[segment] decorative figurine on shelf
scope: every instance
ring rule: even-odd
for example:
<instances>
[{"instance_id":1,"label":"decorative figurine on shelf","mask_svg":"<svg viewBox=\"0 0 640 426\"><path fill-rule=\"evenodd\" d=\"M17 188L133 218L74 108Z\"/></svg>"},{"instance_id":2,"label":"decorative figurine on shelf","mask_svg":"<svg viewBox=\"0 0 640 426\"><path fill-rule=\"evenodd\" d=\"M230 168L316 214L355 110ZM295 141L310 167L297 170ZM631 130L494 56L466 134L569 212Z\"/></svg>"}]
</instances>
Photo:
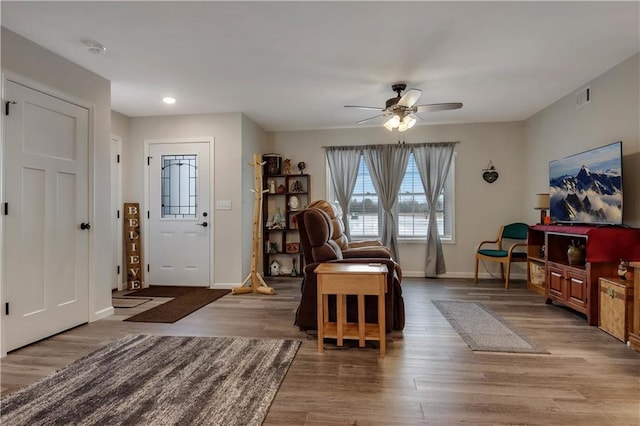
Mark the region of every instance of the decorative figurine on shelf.
<instances>
[{"instance_id":1,"label":"decorative figurine on shelf","mask_svg":"<svg viewBox=\"0 0 640 426\"><path fill-rule=\"evenodd\" d=\"M275 182L274 180L269 180L268 184L269 188L268 189L270 194L272 194L276 193L276 189Z\"/></svg>"},{"instance_id":2,"label":"decorative figurine on shelf","mask_svg":"<svg viewBox=\"0 0 640 426\"><path fill-rule=\"evenodd\" d=\"M306 167L306 163L302 161L298 163L297 166L300 171L300 174L304 174L304 170Z\"/></svg>"},{"instance_id":3,"label":"decorative figurine on shelf","mask_svg":"<svg viewBox=\"0 0 640 426\"><path fill-rule=\"evenodd\" d=\"M279 194L284 194L286 191L286 189L284 185L282 184L280 184L277 189L276 192Z\"/></svg>"},{"instance_id":4,"label":"decorative figurine on shelf","mask_svg":"<svg viewBox=\"0 0 640 426\"><path fill-rule=\"evenodd\" d=\"M304 189L301 182L299 180L295 180L291 189L291 192L297 193L301 193L304 192Z\"/></svg>"},{"instance_id":5,"label":"decorative figurine on shelf","mask_svg":"<svg viewBox=\"0 0 640 426\"><path fill-rule=\"evenodd\" d=\"M295 256L292 260L292 265L291 275L292 277L296 277L297 276L296 263L296 259Z\"/></svg>"},{"instance_id":6,"label":"decorative figurine on shelf","mask_svg":"<svg viewBox=\"0 0 640 426\"><path fill-rule=\"evenodd\" d=\"M284 161L284 174L286 175L290 175L291 173L291 159L287 158Z\"/></svg>"},{"instance_id":7,"label":"decorative figurine on shelf","mask_svg":"<svg viewBox=\"0 0 640 426\"><path fill-rule=\"evenodd\" d=\"M617 273L620 280L626 280L626 275L628 268L628 263L626 262L622 259L620 259L620 262L617 268Z\"/></svg>"},{"instance_id":8,"label":"decorative figurine on shelf","mask_svg":"<svg viewBox=\"0 0 640 426\"><path fill-rule=\"evenodd\" d=\"M273 260L270 264L270 273L272 276L276 276L280 275L280 264L275 260Z\"/></svg>"},{"instance_id":9,"label":"decorative figurine on shelf","mask_svg":"<svg viewBox=\"0 0 640 426\"><path fill-rule=\"evenodd\" d=\"M290 210L298 210L300 206L299 200L297 196L294 195L289 198L288 206L289 205Z\"/></svg>"},{"instance_id":10,"label":"decorative figurine on shelf","mask_svg":"<svg viewBox=\"0 0 640 426\"><path fill-rule=\"evenodd\" d=\"M273 253L278 253L278 246L277 242L269 242L268 251L270 253L275 254Z\"/></svg>"},{"instance_id":11,"label":"decorative figurine on shelf","mask_svg":"<svg viewBox=\"0 0 640 426\"><path fill-rule=\"evenodd\" d=\"M285 229L286 225L286 221L283 214L281 212L279 208L277 208L271 220L271 224L270 229L276 230L277 229ZM269 228L269 222L268 220L267 225Z\"/></svg>"}]
</instances>

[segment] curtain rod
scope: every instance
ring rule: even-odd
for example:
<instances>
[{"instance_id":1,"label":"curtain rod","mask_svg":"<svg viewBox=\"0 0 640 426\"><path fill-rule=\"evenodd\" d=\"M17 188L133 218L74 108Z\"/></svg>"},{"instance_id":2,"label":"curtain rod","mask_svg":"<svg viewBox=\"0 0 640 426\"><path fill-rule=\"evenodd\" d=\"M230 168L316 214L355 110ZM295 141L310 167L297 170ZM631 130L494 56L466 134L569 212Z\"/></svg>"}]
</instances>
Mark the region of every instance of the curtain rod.
<instances>
[{"instance_id":1,"label":"curtain rod","mask_svg":"<svg viewBox=\"0 0 640 426\"><path fill-rule=\"evenodd\" d=\"M393 146L398 145L421 146L427 146L431 145L433 146L437 145L452 144L459 144L461 141L445 141L443 142L434 142L412 143L401 143L379 144L357 145L330 146L321 146L322 149L336 148L355 149L362 149L366 147L375 147L393 145Z\"/></svg>"}]
</instances>

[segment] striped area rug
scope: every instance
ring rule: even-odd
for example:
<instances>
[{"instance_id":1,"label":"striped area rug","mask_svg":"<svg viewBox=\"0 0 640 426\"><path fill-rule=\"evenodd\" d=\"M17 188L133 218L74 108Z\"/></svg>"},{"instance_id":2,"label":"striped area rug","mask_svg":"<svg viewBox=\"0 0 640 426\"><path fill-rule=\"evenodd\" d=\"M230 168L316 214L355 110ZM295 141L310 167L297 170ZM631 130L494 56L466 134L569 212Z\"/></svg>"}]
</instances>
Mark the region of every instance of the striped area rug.
<instances>
[{"instance_id":1,"label":"striped area rug","mask_svg":"<svg viewBox=\"0 0 640 426\"><path fill-rule=\"evenodd\" d=\"M261 425L272 401L301 343L291 340L208 337L193 337L130 335L104 347L27 387L8 395L0 401L2 424L12 425L53 424L110 425L120 424L138 425Z\"/></svg>"}]
</instances>

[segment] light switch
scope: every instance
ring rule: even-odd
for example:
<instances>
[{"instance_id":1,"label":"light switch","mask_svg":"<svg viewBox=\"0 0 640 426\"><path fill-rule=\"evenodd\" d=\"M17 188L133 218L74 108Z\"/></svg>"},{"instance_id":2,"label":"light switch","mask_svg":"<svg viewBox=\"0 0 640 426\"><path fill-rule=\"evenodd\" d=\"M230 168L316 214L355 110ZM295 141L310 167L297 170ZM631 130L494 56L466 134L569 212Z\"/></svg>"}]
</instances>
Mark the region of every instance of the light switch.
<instances>
[{"instance_id":1,"label":"light switch","mask_svg":"<svg viewBox=\"0 0 640 426\"><path fill-rule=\"evenodd\" d=\"M230 200L219 200L221 201L216 201L216 210L230 210L232 209L232 205Z\"/></svg>"}]
</instances>

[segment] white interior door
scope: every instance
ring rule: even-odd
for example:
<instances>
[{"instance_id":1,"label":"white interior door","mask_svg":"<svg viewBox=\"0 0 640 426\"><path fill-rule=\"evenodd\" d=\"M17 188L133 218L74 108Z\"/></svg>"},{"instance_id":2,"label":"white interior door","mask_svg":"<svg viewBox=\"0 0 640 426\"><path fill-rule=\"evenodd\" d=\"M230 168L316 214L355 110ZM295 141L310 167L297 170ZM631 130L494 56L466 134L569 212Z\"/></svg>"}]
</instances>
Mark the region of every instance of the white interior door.
<instances>
[{"instance_id":1,"label":"white interior door","mask_svg":"<svg viewBox=\"0 0 640 426\"><path fill-rule=\"evenodd\" d=\"M5 117L5 192L9 210L5 220L3 295L3 332L5 348L11 350L88 321L88 290L89 284L88 265L89 232L88 225L88 110L78 106L11 81L6 81L6 99L16 103L10 106L10 114Z\"/></svg>"},{"instance_id":2,"label":"white interior door","mask_svg":"<svg viewBox=\"0 0 640 426\"><path fill-rule=\"evenodd\" d=\"M210 287L210 239L212 231L210 209L210 178L209 161L210 147L209 142L194 142L192 143L154 143L149 145L149 233L148 258L149 264L148 279L149 285L183 285Z\"/></svg>"}]
</instances>

